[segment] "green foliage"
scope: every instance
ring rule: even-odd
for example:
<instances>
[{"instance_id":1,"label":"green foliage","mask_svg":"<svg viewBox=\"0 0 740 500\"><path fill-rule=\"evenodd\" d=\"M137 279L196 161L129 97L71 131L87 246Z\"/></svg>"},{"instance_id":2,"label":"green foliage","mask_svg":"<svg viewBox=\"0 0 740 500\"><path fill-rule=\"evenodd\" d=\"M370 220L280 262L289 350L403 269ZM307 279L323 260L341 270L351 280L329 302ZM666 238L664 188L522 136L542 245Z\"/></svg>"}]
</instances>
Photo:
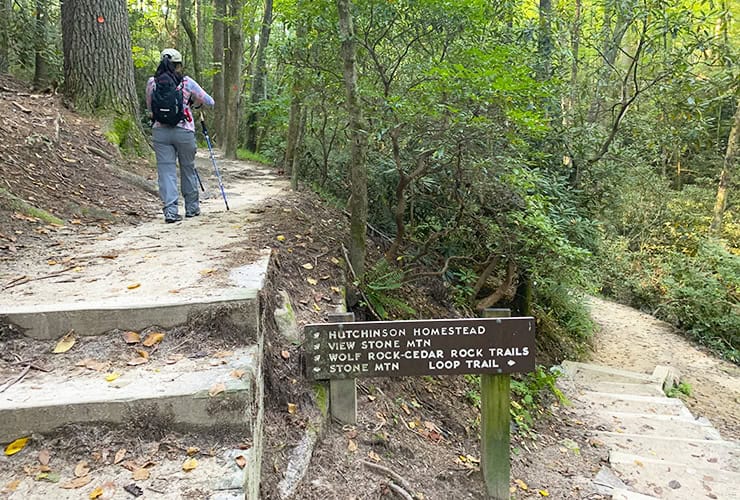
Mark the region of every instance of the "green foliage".
<instances>
[{"instance_id":1,"label":"green foliage","mask_svg":"<svg viewBox=\"0 0 740 500\"><path fill-rule=\"evenodd\" d=\"M671 388L666 392L666 396L673 398L679 398L682 396L691 397L692 391L691 385L681 381L678 385Z\"/></svg>"},{"instance_id":2,"label":"green foliage","mask_svg":"<svg viewBox=\"0 0 740 500\"><path fill-rule=\"evenodd\" d=\"M553 396L559 404L569 404L568 400L555 384L560 372L549 370L541 365L537 365L534 372L523 374L520 379L512 378L511 383L512 398L511 405L511 414L519 432L530 436L533 432L533 426L537 417L545 413L547 404Z\"/></svg>"},{"instance_id":3,"label":"green foliage","mask_svg":"<svg viewBox=\"0 0 740 500\"><path fill-rule=\"evenodd\" d=\"M109 142L117 146L124 151L130 151L135 150L139 147L138 143L140 132L131 119L115 116L111 121L104 135Z\"/></svg>"},{"instance_id":4,"label":"green foliage","mask_svg":"<svg viewBox=\"0 0 740 500\"><path fill-rule=\"evenodd\" d=\"M415 315L416 311L401 298L401 293L403 274L400 270L392 266L384 259L380 259L372 268L368 269L358 282L354 283L363 293L373 310L383 319Z\"/></svg>"},{"instance_id":5,"label":"green foliage","mask_svg":"<svg viewBox=\"0 0 740 500\"><path fill-rule=\"evenodd\" d=\"M273 163L271 159L262 154L258 152L254 152L241 148L237 149L237 157L239 160L243 160L269 165Z\"/></svg>"}]
</instances>

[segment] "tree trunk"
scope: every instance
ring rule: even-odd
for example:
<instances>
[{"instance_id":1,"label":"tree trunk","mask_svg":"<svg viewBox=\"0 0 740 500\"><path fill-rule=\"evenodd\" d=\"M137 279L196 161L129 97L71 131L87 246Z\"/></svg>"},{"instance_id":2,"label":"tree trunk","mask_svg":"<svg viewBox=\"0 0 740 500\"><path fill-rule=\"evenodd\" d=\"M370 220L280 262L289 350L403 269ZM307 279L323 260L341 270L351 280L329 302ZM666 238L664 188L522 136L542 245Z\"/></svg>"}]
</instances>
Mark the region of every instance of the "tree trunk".
<instances>
[{"instance_id":1,"label":"tree trunk","mask_svg":"<svg viewBox=\"0 0 740 500\"><path fill-rule=\"evenodd\" d=\"M48 12L47 5L44 0L36 0L35 47L35 63L33 85L34 89L45 89L49 82L49 66L45 56L45 51L47 47Z\"/></svg>"},{"instance_id":2,"label":"tree trunk","mask_svg":"<svg viewBox=\"0 0 740 500\"><path fill-rule=\"evenodd\" d=\"M13 12L13 4L12 0L0 0L0 73L8 73L10 66L10 46L11 42L10 35L12 26Z\"/></svg>"},{"instance_id":3,"label":"tree trunk","mask_svg":"<svg viewBox=\"0 0 740 500\"><path fill-rule=\"evenodd\" d=\"M241 86L243 47L242 20L242 3L238 0L231 0L230 5L228 35L228 53L224 55L227 63L224 73L224 82L226 111L223 147L225 157L235 159L238 147Z\"/></svg>"},{"instance_id":4,"label":"tree trunk","mask_svg":"<svg viewBox=\"0 0 740 500\"><path fill-rule=\"evenodd\" d=\"M291 92L291 104L289 118L289 122L284 159L284 167L287 173L292 177L294 160L298 143L302 115L303 104L302 99L302 87L303 73L301 69L301 58L302 52L299 47L302 45L306 30L305 25L302 21L299 21L296 31L296 47L293 55L294 59L298 63L293 65L292 83Z\"/></svg>"},{"instance_id":5,"label":"tree trunk","mask_svg":"<svg viewBox=\"0 0 740 500\"><path fill-rule=\"evenodd\" d=\"M539 5L539 26L538 49L538 63L537 72L538 80L543 81L550 79L552 75L552 51L553 47L551 29L551 25L552 7L551 0L540 0Z\"/></svg>"},{"instance_id":6,"label":"tree trunk","mask_svg":"<svg viewBox=\"0 0 740 500\"><path fill-rule=\"evenodd\" d=\"M349 119L351 195L350 204L351 219L350 230L350 247L349 251L350 263L358 277L363 276L365 269L366 245L366 228L368 212L367 199L367 174L365 160L366 133L363 127L363 118L359 100L356 63L356 46L353 22L351 11L351 0L337 0L341 46L341 55L343 63L343 76L346 93L346 107Z\"/></svg>"},{"instance_id":7,"label":"tree trunk","mask_svg":"<svg viewBox=\"0 0 740 500\"><path fill-rule=\"evenodd\" d=\"M710 228L710 233L717 236L721 235L723 215L726 209L731 176L736 165L740 151L740 99L738 99L734 116L733 123L728 138L726 152L724 158L713 214L713 219Z\"/></svg>"},{"instance_id":8,"label":"tree trunk","mask_svg":"<svg viewBox=\"0 0 740 500\"><path fill-rule=\"evenodd\" d=\"M199 53L201 69L203 65L205 53L204 49L205 45L205 38L206 34L204 16L204 6L203 4L204 0L195 0L195 24L197 53ZM205 82L198 81L201 85Z\"/></svg>"},{"instance_id":9,"label":"tree trunk","mask_svg":"<svg viewBox=\"0 0 740 500\"><path fill-rule=\"evenodd\" d=\"M92 0L74 0L62 2L61 7L65 87L65 103L75 110L91 113L109 112L119 119L131 121L133 146L138 147L143 136L139 123L138 100L135 87L134 72L126 0L112 0L102 3Z\"/></svg>"},{"instance_id":10,"label":"tree trunk","mask_svg":"<svg viewBox=\"0 0 740 500\"><path fill-rule=\"evenodd\" d=\"M196 35L192 25L192 0L178 0L178 16L180 24L187 36L190 45L191 55L191 60L189 65L193 68L193 74L195 79L199 84L202 83L201 77L200 58L200 53L198 49L198 45Z\"/></svg>"},{"instance_id":11,"label":"tree trunk","mask_svg":"<svg viewBox=\"0 0 740 500\"><path fill-rule=\"evenodd\" d=\"M268 45L271 30L272 18L273 0L265 0L264 12L257 49L255 70L252 83L251 96L251 104L247 122L247 142L246 146L250 151L257 152L258 135L257 128L258 116L256 108L261 100L263 100L266 87L265 81L266 77L265 56L266 49Z\"/></svg>"},{"instance_id":12,"label":"tree trunk","mask_svg":"<svg viewBox=\"0 0 740 500\"><path fill-rule=\"evenodd\" d=\"M225 98L224 78L225 64L224 52L225 40L225 26L224 19L226 15L226 0L214 0L213 35L213 71L212 96L215 101L213 127L217 142L223 145L223 134L225 127L225 111L226 107Z\"/></svg>"}]
</instances>

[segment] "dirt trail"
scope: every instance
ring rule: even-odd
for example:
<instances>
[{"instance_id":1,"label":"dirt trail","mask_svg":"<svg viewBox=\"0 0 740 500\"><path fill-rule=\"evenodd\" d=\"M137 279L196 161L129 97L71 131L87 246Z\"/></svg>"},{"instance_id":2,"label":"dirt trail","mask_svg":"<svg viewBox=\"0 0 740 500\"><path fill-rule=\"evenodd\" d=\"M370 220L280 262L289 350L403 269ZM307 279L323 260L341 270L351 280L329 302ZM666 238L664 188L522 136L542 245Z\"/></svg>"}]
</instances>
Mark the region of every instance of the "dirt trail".
<instances>
[{"instance_id":1,"label":"dirt trail","mask_svg":"<svg viewBox=\"0 0 740 500\"><path fill-rule=\"evenodd\" d=\"M675 367L681 373L681 381L691 385L691 397L684 399L695 417L703 416L709 419L726 439L740 439L740 367L717 358L678 334L672 326L653 317L626 306L596 298L589 298L589 304L593 317L600 327L600 331L596 336L592 361L598 364L650 374L657 364Z\"/></svg>"}]
</instances>

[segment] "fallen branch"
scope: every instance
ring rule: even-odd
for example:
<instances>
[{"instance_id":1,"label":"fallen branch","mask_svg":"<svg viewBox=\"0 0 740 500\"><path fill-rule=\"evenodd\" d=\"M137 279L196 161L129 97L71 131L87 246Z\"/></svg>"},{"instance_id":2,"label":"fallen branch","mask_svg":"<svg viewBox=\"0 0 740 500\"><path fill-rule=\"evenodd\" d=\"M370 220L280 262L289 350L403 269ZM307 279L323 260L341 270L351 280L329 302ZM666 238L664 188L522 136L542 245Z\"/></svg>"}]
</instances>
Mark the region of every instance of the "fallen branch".
<instances>
[{"instance_id":1,"label":"fallen branch","mask_svg":"<svg viewBox=\"0 0 740 500\"><path fill-rule=\"evenodd\" d=\"M376 472L380 472L390 478L407 491L413 491L411 486L406 479L401 476L397 473L381 465L364 460L361 460L361 463L366 467ZM409 499L413 498L409 494Z\"/></svg>"},{"instance_id":2,"label":"fallen branch","mask_svg":"<svg viewBox=\"0 0 740 500\"><path fill-rule=\"evenodd\" d=\"M31 110L14 101L11 103L16 106L19 110L27 114L31 114Z\"/></svg>"},{"instance_id":3,"label":"fallen branch","mask_svg":"<svg viewBox=\"0 0 740 500\"><path fill-rule=\"evenodd\" d=\"M56 277L64 273L73 269L78 266L74 265L76 266L71 266L54 273L38 277L32 278L25 277L21 280L17 280L12 281L4 286L3 289L4 290L30 282L45 279Z\"/></svg>"},{"instance_id":4,"label":"fallen branch","mask_svg":"<svg viewBox=\"0 0 740 500\"><path fill-rule=\"evenodd\" d=\"M388 485L391 490L399 496L405 500L414 500L414 498L404 489L398 485L391 481Z\"/></svg>"},{"instance_id":5,"label":"fallen branch","mask_svg":"<svg viewBox=\"0 0 740 500\"><path fill-rule=\"evenodd\" d=\"M103 158L109 161L113 159L113 156L112 156L108 153L98 148L93 147L85 144L84 148L90 153L94 154Z\"/></svg>"},{"instance_id":6,"label":"fallen branch","mask_svg":"<svg viewBox=\"0 0 740 500\"><path fill-rule=\"evenodd\" d=\"M23 371L14 379L7 382L6 382L2 388L0 388L0 393L4 392L6 390L16 383L23 379L31 369L31 365L27 365Z\"/></svg>"}]
</instances>

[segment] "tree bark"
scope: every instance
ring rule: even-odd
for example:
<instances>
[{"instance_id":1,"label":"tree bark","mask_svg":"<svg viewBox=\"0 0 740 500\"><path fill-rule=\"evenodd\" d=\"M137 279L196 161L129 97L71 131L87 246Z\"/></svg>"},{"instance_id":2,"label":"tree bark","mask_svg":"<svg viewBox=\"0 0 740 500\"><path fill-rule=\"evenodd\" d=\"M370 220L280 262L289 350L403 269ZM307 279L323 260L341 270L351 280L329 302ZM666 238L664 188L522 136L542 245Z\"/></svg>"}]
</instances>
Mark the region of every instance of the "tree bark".
<instances>
[{"instance_id":1,"label":"tree bark","mask_svg":"<svg viewBox=\"0 0 740 500\"><path fill-rule=\"evenodd\" d=\"M265 54L269 41L272 22L273 0L265 0L264 12L257 49L255 69L252 83L251 96L251 103L250 110L247 121L247 139L246 148L255 153L258 149L258 133L257 129L258 115L256 108L264 97L266 86L266 73Z\"/></svg>"},{"instance_id":2,"label":"tree bark","mask_svg":"<svg viewBox=\"0 0 740 500\"><path fill-rule=\"evenodd\" d=\"M12 26L13 14L13 5L12 0L0 0L0 73L8 73L10 66L10 46L11 42L10 35Z\"/></svg>"},{"instance_id":3,"label":"tree bark","mask_svg":"<svg viewBox=\"0 0 740 500\"><path fill-rule=\"evenodd\" d=\"M350 0L337 0L341 46L341 54L343 65L343 76L346 94L346 107L349 119L351 196L349 206L351 214L350 221L350 247L349 252L350 262L357 276L361 277L365 271L366 243L366 226L368 213L367 200L367 174L365 162L366 133L363 127L363 116L358 94L357 72L356 65L356 42L352 15L351 11L352 5Z\"/></svg>"},{"instance_id":4,"label":"tree bark","mask_svg":"<svg viewBox=\"0 0 740 500\"><path fill-rule=\"evenodd\" d=\"M189 41L191 53L191 60L190 65L193 69L193 74L196 81L202 83L201 77L200 56L196 34L193 28L192 21L192 0L178 0L178 16L180 24L187 36Z\"/></svg>"},{"instance_id":5,"label":"tree bark","mask_svg":"<svg viewBox=\"0 0 740 500\"><path fill-rule=\"evenodd\" d=\"M718 188L713 213L713 218L710 227L710 233L717 236L721 235L722 227L722 219L727 206L731 176L734 172L740 151L740 97L737 102L732 126L729 134Z\"/></svg>"},{"instance_id":6,"label":"tree bark","mask_svg":"<svg viewBox=\"0 0 740 500\"><path fill-rule=\"evenodd\" d=\"M138 147L143 136L139 123L138 102L136 90L126 0L110 0L103 3L92 0L73 0L62 2L61 6L65 85L64 92L67 105L77 110L90 113L110 112L118 118L131 121L133 146Z\"/></svg>"},{"instance_id":7,"label":"tree bark","mask_svg":"<svg viewBox=\"0 0 740 500\"><path fill-rule=\"evenodd\" d=\"M226 0L214 0L213 35L213 67L214 72L212 86L212 95L215 101L213 127L217 142L223 144L223 134L225 126L225 111L226 107L225 98L224 78L225 62L224 56L225 34Z\"/></svg>"},{"instance_id":8,"label":"tree bark","mask_svg":"<svg viewBox=\"0 0 740 500\"><path fill-rule=\"evenodd\" d=\"M551 78L552 74L552 54L553 46L551 30L551 25L552 7L551 0L539 0L539 26L538 49L538 81L545 81Z\"/></svg>"},{"instance_id":9,"label":"tree bark","mask_svg":"<svg viewBox=\"0 0 740 500\"><path fill-rule=\"evenodd\" d=\"M242 11L242 3L238 0L231 0L229 5L230 9L229 16L230 21L228 29L228 54L224 54L227 64L224 74L225 104L225 123L223 147L225 157L235 159L238 146L242 65L243 52Z\"/></svg>"},{"instance_id":10,"label":"tree bark","mask_svg":"<svg viewBox=\"0 0 740 500\"><path fill-rule=\"evenodd\" d=\"M49 65L45 55L45 51L47 47L48 11L48 4L43 0L36 0L35 43L35 63L33 85L34 89L45 89L49 82Z\"/></svg>"}]
</instances>

